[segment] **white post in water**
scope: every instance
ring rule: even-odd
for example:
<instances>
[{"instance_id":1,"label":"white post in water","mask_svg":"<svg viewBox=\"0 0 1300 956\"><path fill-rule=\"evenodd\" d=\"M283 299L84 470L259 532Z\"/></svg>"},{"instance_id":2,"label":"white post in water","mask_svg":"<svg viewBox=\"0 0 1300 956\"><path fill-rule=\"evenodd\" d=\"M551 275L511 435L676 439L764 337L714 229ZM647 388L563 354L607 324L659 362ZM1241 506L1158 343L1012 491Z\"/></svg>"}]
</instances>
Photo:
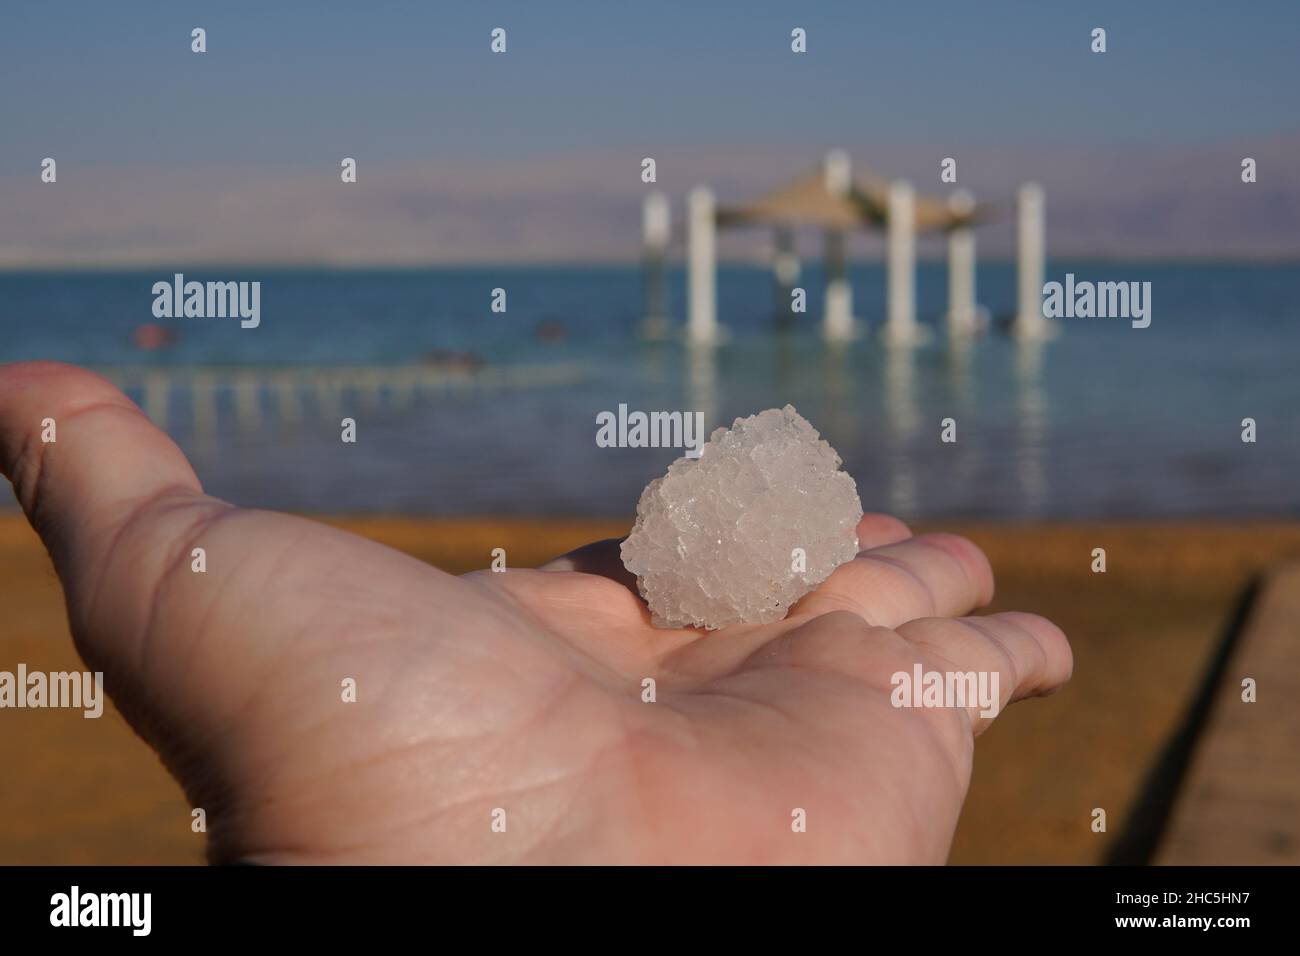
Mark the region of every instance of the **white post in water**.
<instances>
[{"instance_id":1,"label":"white post in water","mask_svg":"<svg viewBox=\"0 0 1300 956\"><path fill-rule=\"evenodd\" d=\"M143 408L146 414L158 428L166 430L168 426L168 412L170 389L169 381L164 374L156 372L146 373L144 381Z\"/></svg>"},{"instance_id":2,"label":"white post in water","mask_svg":"<svg viewBox=\"0 0 1300 956\"><path fill-rule=\"evenodd\" d=\"M1045 270L1044 233L1044 198L1042 188L1033 182L1021 186L1017 196L1017 264L1018 306L1013 325L1015 337L1034 339L1047 337L1049 330L1042 311L1042 292Z\"/></svg>"},{"instance_id":3,"label":"white post in water","mask_svg":"<svg viewBox=\"0 0 1300 956\"><path fill-rule=\"evenodd\" d=\"M693 342L712 342L717 338L715 273L716 265L715 232L716 227L714 194L706 187L700 186L692 190L688 197L687 243L688 273L688 339Z\"/></svg>"},{"instance_id":4,"label":"white post in water","mask_svg":"<svg viewBox=\"0 0 1300 956\"><path fill-rule=\"evenodd\" d=\"M793 227L781 223L774 230L772 266L774 295L774 318L779 329L791 326L794 322L792 295L801 270L801 265L795 250Z\"/></svg>"},{"instance_id":5,"label":"white post in water","mask_svg":"<svg viewBox=\"0 0 1300 956\"><path fill-rule=\"evenodd\" d=\"M643 201L643 289L644 299L643 334L650 338L664 338L668 332L669 318L667 313L666 270L667 251L670 239L670 206L665 194L656 191L648 194Z\"/></svg>"},{"instance_id":6,"label":"white post in water","mask_svg":"<svg viewBox=\"0 0 1300 956\"><path fill-rule=\"evenodd\" d=\"M949 276L948 331L950 336L973 335L977 331L976 268L976 243L973 226L968 218L975 209L974 198L968 190L957 190L948 197L949 212L958 220L949 231L948 242Z\"/></svg>"},{"instance_id":7,"label":"white post in water","mask_svg":"<svg viewBox=\"0 0 1300 956\"><path fill-rule=\"evenodd\" d=\"M825 304L823 329L826 340L843 341L853 336L852 290L847 271L844 230L829 229L825 238ZM824 162L824 182L827 192L836 197L847 197L851 188L851 161L848 153L842 150L833 150L826 155Z\"/></svg>"},{"instance_id":8,"label":"white post in water","mask_svg":"<svg viewBox=\"0 0 1300 956\"><path fill-rule=\"evenodd\" d=\"M915 235L914 192L909 182L897 180L890 184L888 196L887 247L887 315L886 338L893 342L914 342L917 334L915 318Z\"/></svg>"}]
</instances>

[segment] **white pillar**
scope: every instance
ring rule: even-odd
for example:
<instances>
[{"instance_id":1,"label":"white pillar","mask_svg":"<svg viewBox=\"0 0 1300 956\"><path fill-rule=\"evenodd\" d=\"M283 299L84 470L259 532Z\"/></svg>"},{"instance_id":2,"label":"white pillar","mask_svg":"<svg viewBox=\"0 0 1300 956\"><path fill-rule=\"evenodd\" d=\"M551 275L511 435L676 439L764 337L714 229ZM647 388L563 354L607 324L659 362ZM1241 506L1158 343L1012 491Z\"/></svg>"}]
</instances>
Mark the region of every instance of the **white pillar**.
<instances>
[{"instance_id":1,"label":"white pillar","mask_svg":"<svg viewBox=\"0 0 1300 956\"><path fill-rule=\"evenodd\" d=\"M714 195L708 188L700 186L692 190L688 197L687 244L688 274L688 339L697 343L714 341L717 336L716 307L716 259L715 236L716 225Z\"/></svg>"},{"instance_id":2,"label":"white pillar","mask_svg":"<svg viewBox=\"0 0 1300 956\"><path fill-rule=\"evenodd\" d=\"M845 341L853 336L852 293L847 271L845 244L845 233L840 230L828 230L825 237L824 267L825 277L823 333L826 339L832 341Z\"/></svg>"},{"instance_id":3,"label":"white pillar","mask_svg":"<svg viewBox=\"0 0 1300 956\"><path fill-rule=\"evenodd\" d=\"M643 203L643 293L644 297L643 334L651 338L662 338L667 334L669 323L667 310L666 267L667 252L670 239L670 207L666 195L658 191L647 194Z\"/></svg>"},{"instance_id":4,"label":"white pillar","mask_svg":"<svg viewBox=\"0 0 1300 956\"><path fill-rule=\"evenodd\" d=\"M976 243L973 226L966 220L951 227L948 237L949 280L948 331L950 336L970 335L977 331L976 267ZM968 217L975 209L973 194L965 190L958 190L951 194L948 200L949 211L956 217Z\"/></svg>"},{"instance_id":5,"label":"white pillar","mask_svg":"<svg viewBox=\"0 0 1300 956\"><path fill-rule=\"evenodd\" d=\"M852 300L852 287L848 277L845 245L846 237L843 230L828 230L825 239L824 271L825 277L823 330L825 338L832 341L844 341L853 336ZM847 197L851 188L851 159L845 150L831 150L824 158L824 187L830 195L841 198Z\"/></svg>"},{"instance_id":6,"label":"white pillar","mask_svg":"<svg viewBox=\"0 0 1300 956\"><path fill-rule=\"evenodd\" d=\"M824 186L829 193L835 196L847 196L851 188L851 159L847 151L840 149L834 149L825 154L823 164Z\"/></svg>"},{"instance_id":7,"label":"white pillar","mask_svg":"<svg viewBox=\"0 0 1300 956\"><path fill-rule=\"evenodd\" d=\"M887 248L887 318L886 337L893 342L912 342L917 336L915 313L915 233L914 194L910 183L899 179L890 184L888 197Z\"/></svg>"},{"instance_id":8,"label":"white pillar","mask_svg":"<svg viewBox=\"0 0 1300 956\"><path fill-rule=\"evenodd\" d=\"M1033 182L1022 186L1017 194L1017 269L1018 303L1013 329L1015 336L1023 338L1045 338L1049 330L1042 311L1042 292L1045 270L1044 233L1044 198L1042 188Z\"/></svg>"},{"instance_id":9,"label":"white pillar","mask_svg":"<svg viewBox=\"0 0 1300 956\"><path fill-rule=\"evenodd\" d=\"M778 327L788 327L794 323L792 294L801 271L801 265L795 250L793 227L782 224L774 229L772 266L774 297L774 317Z\"/></svg>"},{"instance_id":10,"label":"white pillar","mask_svg":"<svg viewBox=\"0 0 1300 956\"><path fill-rule=\"evenodd\" d=\"M670 209L668 199L664 193L656 191L646 195L643 204L643 241L646 249L662 250L667 247L670 236Z\"/></svg>"}]
</instances>

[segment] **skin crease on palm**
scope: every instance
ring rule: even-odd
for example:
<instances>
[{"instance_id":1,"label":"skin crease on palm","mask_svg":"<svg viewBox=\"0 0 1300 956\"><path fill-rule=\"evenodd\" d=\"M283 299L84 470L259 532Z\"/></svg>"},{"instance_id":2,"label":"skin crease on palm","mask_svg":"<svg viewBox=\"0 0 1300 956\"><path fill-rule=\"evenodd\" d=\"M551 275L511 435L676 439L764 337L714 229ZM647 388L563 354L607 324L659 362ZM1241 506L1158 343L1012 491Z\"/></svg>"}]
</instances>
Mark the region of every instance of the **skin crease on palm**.
<instances>
[{"instance_id":1,"label":"skin crease on palm","mask_svg":"<svg viewBox=\"0 0 1300 956\"><path fill-rule=\"evenodd\" d=\"M593 544L542 567L453 576L377 543L301 518L235 507L206 496L182 452L112 385L90 372L50 362L0 366L0 465L52 557L65 592L72 634L89 669L102 670L113 701L207 815L211 860L306 863L940 863L945 860L970 779L975 737L989 722L972 709L893 708L889 676L920 661L927 670L998 671L1002 703L1055 691L1069 678L1073 658L1063 634L1045 619L1020 612L966 617L993 596L991 568L973 544L948 534L913 537L900 521L869 513L857 528L862 552L775 624L714 630L657 630L620 569L617 541ZM206 549L206 574L190 570L194 547ZM357 702L342 701L342 681L356 680ZM45 418L56 420L57 441L40 440ZM656 680L656 702L641 701L645 677ZM806 811L806 833L791 829L794 808ZM496 808L506 810L506 833L491 829Z\"/></svg>"}]
</instances>

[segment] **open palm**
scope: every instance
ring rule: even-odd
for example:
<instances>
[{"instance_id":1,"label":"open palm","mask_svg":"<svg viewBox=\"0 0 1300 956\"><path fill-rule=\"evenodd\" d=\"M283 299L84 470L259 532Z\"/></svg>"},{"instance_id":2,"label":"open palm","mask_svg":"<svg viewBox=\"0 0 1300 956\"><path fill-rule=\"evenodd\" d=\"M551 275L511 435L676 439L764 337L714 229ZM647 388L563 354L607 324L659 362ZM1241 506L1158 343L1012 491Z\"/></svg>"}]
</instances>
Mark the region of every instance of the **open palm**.
<instances>
[{"instance_id":1,"label":"open palm","mask_svg":"<svg viewBox=\"0 0 1300 956\"><path fill-rule=\"evenodd\" d=\"M1054 625L1028 613L962 617L992 598L992 572L974 545L946 534L914 537L895 519L868 514L858 528L862 552L775 624L706 631L653 629L645 606L622 579L615 541L592 545L538 568L453 576L376 543L304 519L238 508L205 496L183 453L114 387L91 373L49 362L0 368L0 465L53 558L66 594L72 631L87 665L102 672L118 707L207 814L214 861L310 862L943 862L968 784L975 736L987 722L973 709L895 709L889 677L920 662L926 670L998 672L1002 703L1058 689L1072 670L1069 646ZM206 572L192 571L193 549L205 549ZM46 418L57 423L57 441L40 440Z\"/></svg>"}]
</instances>

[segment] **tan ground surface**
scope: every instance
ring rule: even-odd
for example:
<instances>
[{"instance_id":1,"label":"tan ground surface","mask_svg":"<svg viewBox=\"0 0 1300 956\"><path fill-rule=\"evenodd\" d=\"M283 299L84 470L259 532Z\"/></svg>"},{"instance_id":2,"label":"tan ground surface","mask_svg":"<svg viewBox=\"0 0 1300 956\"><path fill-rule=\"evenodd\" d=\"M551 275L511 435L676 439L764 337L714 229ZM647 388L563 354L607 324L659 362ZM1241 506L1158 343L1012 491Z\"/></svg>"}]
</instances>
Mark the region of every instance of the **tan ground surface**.
<instances>
[{"instance_id":1,"label":"tan ground surface","mask_svg":"<svg viewBox=\"0 0 1300 956\"><path fill-rule=\"evenodd\" d=\"M1019 608L1049 615L1071 636L1076 658L1075 678L1066 691L1050 699L1019 704L1004 714L978 744L974 780L950 859L955 863L1085 863L1098 861L1115 838L1152 759L1180 720L1233 610L1234 601L1252 575L1280 558L1300 556L1300 523L1192 523L1100 525L959 525L946 528L968 534L988 552L998 578L997 609ZM77 712L0 710L0 863L201 863L201 837L191 833L189 811L179 790L115 712L87 721ZM487 565L491 548L506 547L511 565L529 566L591 539L621 534L626 526L588 521L333 519L336 523L456 572ZM80 668L67 633L58 583L34 535L16 513L0 513L0 669L13 671L20 661L39 671ZM1095 835L1089 828L1093 807L1108 809L1108 833ZM1106 548L1108 573L1090 573L1091 551Z\"/></svg>"},{"instance_id":2,"label":"tan ground surface","mask_svg":"<svg viewBox=\"0 0 1300 956\"><path fill-rule=\"evenodd\" d=\"M1180 792L1157 862L1176 865L1253 864L1300 865L1300 693L1300 561L1277 565L1263 582L1234 646L1226 672L1213 694L1206 727ZM1244 701L1251 689L1243 686L1243 678L1254 680L1255 701Z\"/></svg>"}]
</instances>

